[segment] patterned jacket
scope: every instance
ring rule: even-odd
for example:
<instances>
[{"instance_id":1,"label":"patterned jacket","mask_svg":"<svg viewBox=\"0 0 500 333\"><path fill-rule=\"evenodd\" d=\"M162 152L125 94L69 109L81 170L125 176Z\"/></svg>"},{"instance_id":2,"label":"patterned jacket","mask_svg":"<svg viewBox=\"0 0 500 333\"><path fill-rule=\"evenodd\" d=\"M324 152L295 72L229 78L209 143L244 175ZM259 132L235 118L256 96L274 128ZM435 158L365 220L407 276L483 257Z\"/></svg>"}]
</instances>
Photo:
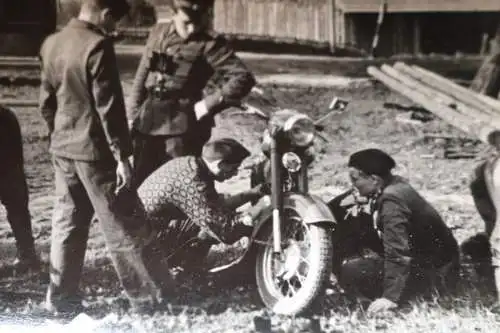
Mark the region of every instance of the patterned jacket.
<instances>
[{"instance_id":1,"label":"patterned jacket","mask_svg":"<svg viewBox=\"0 0 500 333\"><path fill-rule=\"evenodd\" d=\"M139 196L150 219L168 223L178 210L184 214L194 223L216 240L228 244L232 244L244 236L242 232L246 228L240 221L238 214L225 206L223 197L216 192L213 179L205 165L200 159L193 156L186 156L173 159L162 166L144 181L138 190Z\"/></svg>"},{"instance_id":2,"label":"patterned jacket","mask_svg":"<svg viewBox=\"0 0 500 333\"><path fill-rule=\"evenodd\" d=\"M254 77L230 47L225 38L210 32L203 32L184 40L177 34L173 21L155 24L149 35L147 43L136 73L129 102L128 117L133 123L133 128L142 133L152 135L179 135L187 132L198 133L209 130L214 125L213 116L226 107L239 101L248 94L256 82ZM211 114L200 129L195 119L193 109L194 103L202 99L204 90L210 80L217 83L217 88L205 97ZM159 85L165 90L161 97L156 98L151 90L157 85L156 80L160 75L165 81Z\"/></svg>"}]
</instances>

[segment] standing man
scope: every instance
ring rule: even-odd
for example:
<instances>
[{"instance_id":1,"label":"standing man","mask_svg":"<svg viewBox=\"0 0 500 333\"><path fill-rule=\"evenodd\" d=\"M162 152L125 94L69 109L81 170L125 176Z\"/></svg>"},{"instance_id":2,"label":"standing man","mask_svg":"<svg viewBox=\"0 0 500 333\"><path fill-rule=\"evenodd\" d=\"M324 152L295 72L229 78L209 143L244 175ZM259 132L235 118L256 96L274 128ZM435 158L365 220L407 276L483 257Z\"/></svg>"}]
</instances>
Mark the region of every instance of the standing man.
<instances>
[{"instance_id":1,"label":"standing man","mask_svg":"<svg viewBox=\"0 0 500 333\"><path fill-rule=\"evenodd\" d=\"M231 48L223 37L209 31L209 13L214 1L202 0L174 0L175 14L171 21L157 24L151 31L135 77L129 108L129 119L134 132L134 184L137 186L157 168L172 158L187 155L200 155L203 144L209 140L214 122L214 115L231 105L237 103L250 92L255 83L255 79ZM208 95L203 96L203 91L213 75L222 84Z\"/></svg>"},{"instance_id":2,"label":"standing man","mask_svg":"<svg viewBox=\"0 0 500 333\"><path fill-rule=\"evenodd\" d=\"M82 305L78 290L91 220L95 211L100 223L107 247L121 283L133 307L141 308L155 302L158 289L146 270L141 254L144 243L144 220L134 218L117 207L118 192L127 190L131 181L131 168L128 159L132 152L132 145L127 122L122 89L112 42L106 35L115 29L115 24L129 10L127 0L83 0L78 18L72 20L59 32L47 38L41 48L42 69L40 103L41 112L47 123L51 137L50 150L52 154L55 173L56 198L52 224L52 238L50 256L50 283L47 295L47 307L53 311L71 312L78 311Z\"/></svg>"},{"instance_id":3,"label":"standing man","mask_svg":"<svg viewBox=\"0 0 500 333\"><path fill-rule=\"evenodd\" d=\"M29 198L28 189L24 169L23 146L20 125L14 113L8 109L0 106L0 151L4 159L0 165L0 200L5 207L7 212L7 217L13 232L17 247L17 256L14 262L14 268L21 270L32 268L39 268L40 262L35 250L34 241L32 233L31 217L28 206Z\"/></svg>"}]
</instances>

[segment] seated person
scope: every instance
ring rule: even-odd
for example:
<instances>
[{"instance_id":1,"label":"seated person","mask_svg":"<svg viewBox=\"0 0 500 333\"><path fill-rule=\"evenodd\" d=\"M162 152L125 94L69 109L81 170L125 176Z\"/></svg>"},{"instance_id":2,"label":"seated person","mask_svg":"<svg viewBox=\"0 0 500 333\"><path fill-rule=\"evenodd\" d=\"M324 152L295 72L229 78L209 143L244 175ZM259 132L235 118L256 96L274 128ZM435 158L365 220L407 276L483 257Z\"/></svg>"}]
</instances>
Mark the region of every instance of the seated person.
<instances>
[{"instance_id":1,"label":"seated person","mask_svg":"<svg viewBox=\"0 0 500 333\"><path fill-rule=\"evenodd\" d=\"M191 264L195 261L203 260L211 245L218 243L231 244L246 236L250 236L253 229L248 215L241 215L236 212L237 208L248 202L259 198L264 195L268 187L261 185L233 196L228 196L217 193L215 186L215 181L224 181L236 175L243 160L251 154L245 147L235 140L227 138L207 142L204 146L200 157L188 156L175 158L161 166L146 179L138 189L138 193L144 205L147 214L159 233L159 241L155 243L170 254L192 242L197 246L201 252L197 258L188 258Z\"/></svg>"},{"instance_id":2,"label":"seated person","mask_svg":"<svg viewBox=\"0 0 500 333\"><path fill-rule=\"evenodd\" d=\"M367 198L367 205L370 210L372 218L367 218L367 213L354 214L340 204L350 195L346 192L343 198L334 199L329 205L333 213L340 221L338 226L347 225L342 219L356 219L366 225L360 227L363 232L357 240L353 237L345 237L336 233L339 240L348 239L354 245L340 259L338 276L340 285L349 293L359 296L374 299L368 309L369 313L376 313L396 308L414 296L436 289L441 292L452 291L458 279L458 262L459 258L458 245L451 231L446 225L438 213L407 181L391 172L396 164L392 157L379 149L367 149L354 153L349 160L349 176L356 191L363 197ZM379 234L379 241L373 236ZM359 205L351 204L351 209Z\"/></svg>"}]
</instances>

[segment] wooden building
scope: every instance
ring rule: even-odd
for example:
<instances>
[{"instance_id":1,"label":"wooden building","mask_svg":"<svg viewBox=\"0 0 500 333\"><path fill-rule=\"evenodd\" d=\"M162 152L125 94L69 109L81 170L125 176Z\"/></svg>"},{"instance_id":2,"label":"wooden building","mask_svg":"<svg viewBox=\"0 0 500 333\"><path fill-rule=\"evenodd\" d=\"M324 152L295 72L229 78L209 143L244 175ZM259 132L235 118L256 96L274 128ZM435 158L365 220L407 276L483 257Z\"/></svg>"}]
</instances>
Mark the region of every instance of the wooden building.
<instances>
[{"instance_id":1,"label":"wooden building","mask_svg":"<svg viewBox=\"0 0 500 333\"><path fill-rule=\"evenodd\" d=\"M334 10L335 0L215 0L213 15L213 26L216 31L230 35L241 35L249 37L262 38L278 41L301 41L328 44L333 47L335 39Z\"/></svg>"},{"instance_id":2,"label":"wooden building","mask_svg":"<svg viewBox=\"0 0 500 333\"><path fill-rule=\"evenodd\" d=\"M46 36L55 31L56 27L57 11L57 0L0 0L0 56L37 56L41 43Z\"/></svg>"},{"instance_id":3,"label":"wooden building","mask_svg":"<svg viewBox=\"0 0 500 333\"><path fill-rule=\"evenodd\" d=\"M214 11L214 29L222 33L265 38L272 40L306 41L329 44L331 49L357 49L363 52L370 52L382 0L216 0ZM384 55L407 53L412 54L427 54L431 53L452 54L457 52L470 53L479 53L484 35L488 33L491 38L500 22L500 0L387 0L386 13L380 33L378 53Z\"/></svg>"},{"instance_id":4,"label":"wooden building","mask_svg":"<svg viewBox=\"0 0 500 333\"><path fill-rule=\"evenodd\" d=\"M494 36L497 27L500 22L500 1L490 0L387 0L387 10L380 33L379 46L379 54L386 55L407 53L408 54L428 54L432 53L447 54L453 54L457 52L476 54L480 52L483 36L487 33L490 38ZM335 43L337 47L349 46L367 51L370 50L378 15L381 5L381 0L336 0L335 12L336 32L336 38Z\"/></svg>"}]
</instances>

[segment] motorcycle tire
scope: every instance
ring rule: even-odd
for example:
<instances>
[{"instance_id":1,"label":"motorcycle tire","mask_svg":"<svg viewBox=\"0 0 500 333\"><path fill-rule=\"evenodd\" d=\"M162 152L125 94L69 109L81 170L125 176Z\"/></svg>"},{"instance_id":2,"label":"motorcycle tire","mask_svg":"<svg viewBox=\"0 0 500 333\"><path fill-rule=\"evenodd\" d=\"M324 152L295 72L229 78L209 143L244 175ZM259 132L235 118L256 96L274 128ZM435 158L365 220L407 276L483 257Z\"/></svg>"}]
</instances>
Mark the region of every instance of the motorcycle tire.
<instances>
[{"instance_id":1,"label":"motorcycle tire","mask_svg":"<svg viewBox=\"0 0 500 333\"><path fill-rule=\"evenodd\" d=\"M277 283L269 259L273 257L272 237L272 223L268 223L261 232L259 239L268 243L270 245L257 245L256 264L256 269L255 273L258 291L265 306L277 314L288 315L293 316L303 314L312 308L316 302L322 295L329 280L332 269L333 244L331 234L331 230L328 226L319 224L302 225L309 230L310 244L310 248L307 260L309 268L304 280L300 282L300 288L293 296L284 295ZM288 250L284 249L285 254Z\"/></svg>"}]
</instances>

